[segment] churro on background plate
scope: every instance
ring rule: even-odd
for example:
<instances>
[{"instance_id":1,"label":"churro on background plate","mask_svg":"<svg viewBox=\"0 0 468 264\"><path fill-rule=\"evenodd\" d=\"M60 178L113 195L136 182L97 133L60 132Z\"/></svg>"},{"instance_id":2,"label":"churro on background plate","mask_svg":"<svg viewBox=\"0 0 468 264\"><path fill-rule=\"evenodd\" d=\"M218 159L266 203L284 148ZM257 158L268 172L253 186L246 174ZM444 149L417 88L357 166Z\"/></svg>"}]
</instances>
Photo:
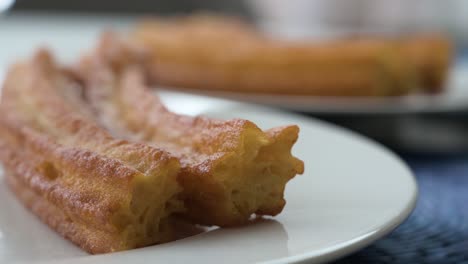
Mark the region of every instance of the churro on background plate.
<instances>
[{"instance_id":1,"label":"churro on background plate","mask_svg":"<svg viewBox=\"0 0 468 264\"><path fill-rule=\"evenodd\" d=\"M145 45L151 52L152 63L148 65L154 83L168 87L174 87L203 90L228 91L247 93L330 96L388 96L403 95L416 92L437 92L442 91L452 55L451 43L442 36L437 35L405 36L389 38L366 37L348 38L324 41L290 41L270 38L249 25L237 19L225 17L205 15L193 15L166 19L148 19L137 26L134 33L129 37Z\"/></svg>"}]
</instances>

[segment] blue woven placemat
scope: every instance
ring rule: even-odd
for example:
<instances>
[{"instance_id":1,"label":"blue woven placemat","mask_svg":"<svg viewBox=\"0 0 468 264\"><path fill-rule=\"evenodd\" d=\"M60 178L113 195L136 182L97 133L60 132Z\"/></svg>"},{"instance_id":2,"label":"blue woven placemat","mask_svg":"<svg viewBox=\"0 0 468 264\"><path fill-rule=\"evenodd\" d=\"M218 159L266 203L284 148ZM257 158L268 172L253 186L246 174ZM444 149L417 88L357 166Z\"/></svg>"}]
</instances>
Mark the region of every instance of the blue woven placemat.
<instances>
[{"instance_id":1,"label":"blue woven placemat","mask_svg":"<svg viewBox=\"0 0 468 264\"><path fill-rule=\"evenodd\" d=\"M458 157L408 157L404 158L413 170L418 180L420 194L416 209L405 222L388 236L363 250L336 262L340 264L348 263L352 264L359 263L468 263L468 156Z\"/></svg>"}]
</instances>

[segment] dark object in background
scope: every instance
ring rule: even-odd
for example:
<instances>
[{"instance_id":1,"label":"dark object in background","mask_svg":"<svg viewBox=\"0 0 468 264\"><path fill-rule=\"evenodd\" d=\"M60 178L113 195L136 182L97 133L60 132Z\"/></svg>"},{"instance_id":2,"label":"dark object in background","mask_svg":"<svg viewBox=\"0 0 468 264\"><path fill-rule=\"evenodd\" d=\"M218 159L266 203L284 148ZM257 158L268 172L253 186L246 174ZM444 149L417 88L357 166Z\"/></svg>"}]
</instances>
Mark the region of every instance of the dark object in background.
<instances>
[{"instance_id":1,"label":"dark object in background","mask_svg":"<svg viewBox=\"0 0 468 264\"><path fill-rule=\"evenodd\" d=\"M376 115L371 114L347 115L314 115L314 117L340 125L370 137L380 142L394 150L400 153L405 153L420 154L424 153L438 154L442 155L466 153L468 147L468 112L441 113L401 114Z\"/></svg>"},{"instance_id":2,"label":"dark object in background","mask_svg":"<svg viewBox=\"0 0 468 264\"><path fill-rule=\"evenodd\" d=\"M200 0L193 1L189 0L154 1L150 0L117 1L107 0L86 0L74 1L52 0L17 0L12 10L43 11L66 11L79 12L102 13L113 13L168 14L187 13L197 11L205 11L220 12L242 16L248 16L249 12L243 1Z\"/></svg>"}]
</instances>

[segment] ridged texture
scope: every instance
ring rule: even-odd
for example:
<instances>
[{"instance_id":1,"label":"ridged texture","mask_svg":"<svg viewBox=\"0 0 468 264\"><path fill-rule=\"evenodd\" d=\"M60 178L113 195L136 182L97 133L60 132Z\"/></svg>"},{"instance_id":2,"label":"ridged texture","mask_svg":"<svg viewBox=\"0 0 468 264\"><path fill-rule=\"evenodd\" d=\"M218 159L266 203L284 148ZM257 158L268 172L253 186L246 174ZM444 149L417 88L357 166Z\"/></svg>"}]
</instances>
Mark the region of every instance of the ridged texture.
<instances>
[{"instance_id":1,"label":"ridged texture","mask_svg":"<svg viewBox=\"0 0 468 264\"><path fill-rule=\"evenodd\" d=\"M112 137L95 119L82 102L80 91L69 75L59 69L47 51L39 51L32 60L12 66L5 81L1 105L0 130L0 158L5 168L7 183L22 202L34 213L56 231L90 253L104 253L134 248L172 240L174 236L170 218L173 213L183 210L182 203L177 196L181 189L176 179L180 166L178 160L165 152L143 144L132 143Z\"/></svg>"},{"instance_id":2,"label":"ridged texture","mask_svg":"<svg viewBox=\"0 0 468 264\"><path fill-rule=\"evenodd\" d=\"M153 66L151 70L154 81L163 85L189 88L259 93L302 94L309 94L327 96L376 96L404 94L416 87L414 72L406 66L404 58L394 49L388 45L375 45L371 43L348 41L333 43L298 43L268 39L247 25L225 18L201 16L193 16L171 20L151 20L144 22L137 27L134 37L153 51Z\"/></svg>"},{"instance_id":3,"label":"ridged texture","mask_svg":"<svg viewBox=\"0 0 468 264\"><path fill-rule=\"evenodd\" d=\"M430 93L437 93L443 91L447 77L454 55L454 48L452 43L445 37L438 35L423 35L407 39L402 41L401 50L411 62L417 70L422 82L422 86L424 90Z\"/></svg>"},{"instance_id":4,"label":"ridged texture","mask_svg":"<svg viewBox=\"0 0 468 264\"><path fill-rule=\"evenodd\" d=\"M289 126L263 131L250 121L238 119L223 121L200 116L194 117L175 114L169 111L145 84L144 68L146 55L142 51L107 34L96 51L82 60L79 69L85 85L85 96L101 122L117 135L144 142L163 149L180 160L181 168L178 178L184 190L183 194L187 211L182 216L200 224L230 226L245 223L253 213L260 215L275 215L281 212L285 204L283 194L286 183L297 174L302 174L304 167L303 162L291 155L291 148L297 139L299 130L298 126Z\"/></svg>"},{"instance_id":5,"label":"ridged texture","mask_svg":"<svg viewBox=\"0 0 468 264\"><path fill-rule=\"evenodd\" d=\"M153 77L153 82L163 85L191 89L283 94L331 96L382 96L403 95L425 87L428 80L430 92L440 90L443 86L445 73L448 68L447 59L451 55L447 40L438 37L430 38L389 39L362 37L319 42L303 41L294 42L268 38L248 25L234 19L205 15L197 15L170 19L155 19L142 22L135 30L133 37L152 51L151 73ZM433 47L438 48L431 53Z\"/></svg>"}]
</instances>

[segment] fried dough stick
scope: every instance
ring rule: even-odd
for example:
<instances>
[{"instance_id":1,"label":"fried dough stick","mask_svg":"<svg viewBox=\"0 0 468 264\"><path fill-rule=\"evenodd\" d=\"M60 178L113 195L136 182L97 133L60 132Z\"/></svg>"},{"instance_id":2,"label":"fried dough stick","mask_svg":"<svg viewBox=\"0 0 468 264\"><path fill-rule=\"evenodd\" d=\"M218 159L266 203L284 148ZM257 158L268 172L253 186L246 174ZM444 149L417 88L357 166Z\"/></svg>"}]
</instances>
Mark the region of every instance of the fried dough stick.
<instances>
[{"instance_id":1,"label":"fried dough stick","mask_svg":"<svg viewBox=\"0 0 468 264\"><path fill-rule=\"evenodd\" d=\"M176 178L180 168L179 162L165 152L143 144L136 144L114 138L94 120L90 112L86 110L78 92L70 78L59 69L47 51L39 51L31 61L16 64L10 69L4 85L1 105L0 132L0 158L5 168L7 183L19 199L34 213L53 229L85 250L91 253L104 253L140 247L172 240L174 235L171 219L173 213L183 210L182 203L177 196L180 191Z\"/></svg>"},{"instance_id":2,"label":"fried dough stick","mask_svg":"<svg viewBox=\"0 0 468 264\"><path fill-rule=\"evenodd\" d=\"M430 93L437 93L443 91L453 57L454 52L452 43L444 36L434 34L432 35L424 35L405 38L400 41L402 51L415 66L422 81L422 89Z\"/></svg>"},{"instance_id":3,"label":"fried dough stick","mask_svg":"<svg viewBox=\"0 0 468 264\"><path fill-rule=\"evenodd\" d=\"M257 93L332 96L386 96L407 94L417 89L419 83L417 73L408 60L393 43L383 43L379 41L355 41L349 40L314 42L294 42L271 39L256 31L250 26L231 19L212 16L191 16L169 20L149 20L138 25L132 37L151 50L150 70L153 82L161 85L204 90L216 90Z\"/></svg>"},{"instance_id":4,"label":"fried dough stick","mask_svg":"<svg viewBox=\"0 0 468 264\"><path fill-rule=\"evenodd\" d=\"M303 162L291 155L291 148L298 138L299 127L292 125L263 131L250 121L238 119L223 121L200 116L193 117L171 113L146 85L143 71L140 67L145 56L132 51L132 47L108 34L104 36L97 51L82 59L79 68L85 84L85 96L94 108L102 123L108 125L109 130L132 139L150 143L169 152L180 159L182 169L178 177L183 189L183 194L187 211L182 215L198 224L225 226L231 226L245 223L252 214L265 215L276 215L281 212L285 204L284 189L287 182L297 174L302 174L304 167Z\"/></svg>"}]
</instances>

